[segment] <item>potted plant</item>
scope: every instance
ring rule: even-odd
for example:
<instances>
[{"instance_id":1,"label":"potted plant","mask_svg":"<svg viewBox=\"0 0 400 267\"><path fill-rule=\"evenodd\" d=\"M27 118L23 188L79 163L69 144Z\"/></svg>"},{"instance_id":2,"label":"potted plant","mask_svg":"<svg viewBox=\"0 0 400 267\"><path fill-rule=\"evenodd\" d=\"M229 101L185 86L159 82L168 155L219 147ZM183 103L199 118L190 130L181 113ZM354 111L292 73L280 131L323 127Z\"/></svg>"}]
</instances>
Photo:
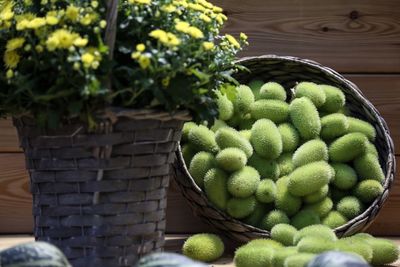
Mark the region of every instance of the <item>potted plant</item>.
<instances>
[{"instance_id":1,"label":"potted plant","mask_svg":"<svg viewBox=\"0 0 400 267\"><path fill-rule=\"evenodd\" d=\"M3 61L0 65L0 115L13 117L26 157L26 164L30 174L36 239L50 242L61 248L74 266L132 266L142 254L162 249L164 239L166 196L170 167L181 133L182 124L190 115L197 120L211 119L217 114L213 89L228 80L238 67L234 62L235 55L247 41L243 34L238 41L232 35L221 35L219 31L226 19L221 9L204 0L140 0L108 1L0 0L0 54Z\"/></svg>"}]
</instances>

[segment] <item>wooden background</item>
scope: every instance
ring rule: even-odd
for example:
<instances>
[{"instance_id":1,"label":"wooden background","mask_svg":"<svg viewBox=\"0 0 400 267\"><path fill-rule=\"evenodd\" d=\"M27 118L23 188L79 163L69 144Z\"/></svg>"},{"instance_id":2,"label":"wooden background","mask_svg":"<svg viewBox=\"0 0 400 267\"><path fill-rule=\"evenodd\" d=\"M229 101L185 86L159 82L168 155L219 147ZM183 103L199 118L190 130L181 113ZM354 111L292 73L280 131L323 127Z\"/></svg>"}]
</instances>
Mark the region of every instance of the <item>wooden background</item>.
<instances>
[{"instance_id":1,"label":"wooden background","mask_svg":"<svg viewBox=\"0 0 400 267\"><path fill-rule=\"evenodd\" d=\"M313 59L342 73L361 88L366 97L375 105L389 125L396 147L396 158L399 166L400 164L400 95L400 2L396 0L324 0L219 0L214 2L223 7L230 19L225 31L236 35L240 32L248 33L251 45L241 56L252 56L264 54L290 55ZM18 148L15 132L9 121L3 120L0 124L0 233L28 233L32 232L31 198L28 192L28 180L24 165L23 156ZM202 231L210 231L210 229L193 216L184 200L172 185L169 195L168 220L167 228L169 233L186 233ZM400 179L395 184L389 200L376 221L369 230L374 233L384 235L400 235Z\"/></svg>"}]
</instances>

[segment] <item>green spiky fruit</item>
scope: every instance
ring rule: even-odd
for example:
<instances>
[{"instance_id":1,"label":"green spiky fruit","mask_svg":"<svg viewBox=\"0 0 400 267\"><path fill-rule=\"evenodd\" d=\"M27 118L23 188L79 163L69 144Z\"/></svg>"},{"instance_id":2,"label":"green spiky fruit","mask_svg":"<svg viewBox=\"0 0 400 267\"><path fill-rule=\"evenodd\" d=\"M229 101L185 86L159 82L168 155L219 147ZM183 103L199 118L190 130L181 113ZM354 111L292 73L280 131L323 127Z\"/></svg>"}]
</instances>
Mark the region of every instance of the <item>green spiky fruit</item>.
<instances>
[{"instance_id":1,"label":"green spiky fruit","mask_svg":"<svg viewBox=\"0 0 400 267\"><path fill-rule=\"evenodd\" d=\"M322 188L315 192L304 197L303 198L304 202L308 204L311 204L316 203L324 199L328 194L329 190L329 186L327 185L326 185L322 187Z\"/></svg>"},{"instance_id":2,"label":"green spiky fruit","mask_svg":"<svg viewBox=\"0 0 400 267\"><path fill-rule=\"evenodd\" d=\"M251 196L247 198L232 198L228 200L227 205L227 213L232 217L237 219L241 219L245 218L251 214L254 210L256 205L256 200L254 196Z\"/></svg>"},{"instance_id":3,"label":"green spiky fruit","mask_svg":"<svg viewBox=\"0 0 400 267\"><path fill-rule=\"evenodd\" d=\"M284 87L279 84L280 83L272 82L266 82L260 89L260 98L265 99L273 99L282 101L286 101L287 96Z\"/></svg>"},{"instance_id":4,"label":"green spiky fruit","mask_svg":"<svg viewBox=\"0 0 400 267\"><path fill-rule=\"evenodd\" d=\"M318 254L335 249L335 242L330 241L330 242L323 238L313 236L315 237L306 237L301 240L300 241L297 245L298 252L309 253Z\"/></svg>"},{"instance_id":5,"label":"green spiky fruit","mask_svg":"<svg viewBox=\"0 0 400 267\"><path fill-rule=\"evenodd\" d=\"M229 193L235 197L244 198L248 197L252 195L256 192L258 185L260 181L260 176L258 172L253 168L249 166L245 166L245 167L235 172L229 177L227 185Z\"/></svg>"},{"instance_id":6,"label":"green spiky fruit","mask_svg":"<svg viewBox=\"0 0 400 267\"><path fill-rule=\"evenodd\" d=\"M335 172L335 176L333 181L333 185L337 188L343 190L348 190L352 188L356 185L357 181L357 175L354 169L348 165L347 164L339 163L333 163L330 165L334 168Z\"/></svg>"},{"instance_id":7,"label":"green spiky fruit","mask_svg":"<svg viewBox=\"0 0 400 267\"><path fill-rule=\"evenodd\" d=\"M299 254L292 255L287 258L286 259L284 263L284 267L306 267L307 265L316 255L311 253L297 253Z\"/></svg>"},{"instance_id":8,"label":"green spiky fruit","mask_svg":"<svg viewBox=\"0 0 400 267\"><path fill-rule=\"evenodd\" d=\"M245 245L235 250L234 261L236 267L261 267L272 266L272 261L274 250L268 247L261 247L249 246Z\"/></svg>"},{"instance_id":9,"label":"green spiky fruit","mask_svg":"<svg viewBox=\"0 0 400 267\"><path fill-rule=\"evenodd\" d=\"M274 250L278 250L283 248L283 245L279 242L275 240L263 238L258 238L260 239L254 239L247 243L246 246L261 247L267 247Z\"/></svg>"},{"instance_id":10,"label":"green spiky fruit","mask_svg":"<svg viewBox=\"0 0 400 267\"><path fill-rule=\"evenodd\" d=\"M289 113L291 121L295 127L298 131L300 135L304 140L308 140L316 138L319 136L321 129L321 124L318 111L315 106L308 98L303 97L301 98L294 99L291 103L289 107Z\"/></svg>"},{"instance_id":11,"label":"green spiky fruit","mask_svg":"<svg viewBox=\"0 0 400 267\"><path fill-rule=\"evenodd\" d=\"M333 176L330 165L324 161L319 161L317 162L313 162L302 166L294 170L289 176L288 190L292 195L299 196L305 196L313 193L319 190L324 186L328 184L332 177Z\"/></svg>"},{"instance_id":12,"label":"green spiky fruit","mask_svg":"<svg viewBox=\"0 0 400 267\"><path fill-rule=\"evenodd\" d=\"M326 216L332 209L333 208L333 204L332 200L328 197L327 197L322 200L316 203L310 204L305 208L308 209L312 210L317 213L320 218L322 218Z\"/></svg>"},{"instance_id":13,"label":"green spiky fruit","mask_svg":"<svg viewBox=\"0 0 400 267\"><path fill-rule=\"evenodd\" d=\"M371 179L376 180L379 182L383 182L385 178L385 176L379 162L378 158L371 154L367 153L359 157L354 160L354 167L359 178L363 180Z\"/></svg>"},{"instance_id":14,"label":"green spiky fruit","mask_svg":"<svg viewBox=\"0 0 400 267\"><path fill-rule=\"evenodd\" d=\"M287 120L289 115L289 106L286 102L278 100L264 99L262 99L257 101L252 105L251 110L251 117L257 120L260 119L267 119L271 120L275 123L279 123L283 122Z\"/></svg>"},{"instance_id":15,"label":"green spiky fruit","mask_svg":"<svg viewBox=\"0 0 400 267\"><path fill-rule=\"evenodd\" d=\"M333 113L338 112L344 107L345 103L345 96L343 92L338 88L333 86L327 85L319 85L320 89L324 91L326 96L326 100L324 104L320 107L320 110L327 113Z\"/></svg>"},{"instance_id":16,"label":"green spiky fruit","mask_svg":"<svg viewBox=\"0 0 400 267\"><path fill-rule=\"evenodd\" d=\"M349 125L348 132L352 133L355 132L363 133L366 137L367 136L370 141L374 141L376 137L376 131L374 127L369 123L365 121L355 118L351 117L348 117Z\"/></svg>"},{"instance_id":17,"label":"green spiky fruit","mask_svg":"<svg viewBox=\"0 0 400 267\"><path fill-rule=\"evenodd\" d=\"M338 162L348 162L353 160L364 153L366 150L368 140L364 134L358 133L349 133L337 139L330 144L329 149L329 157L331 161Z\"/></svg>"},{"instance_id":18,"label":"green spiky fruit","mask_svg":"<svg viewBox=\"0 0 400 267\"><path fill-rule=\"evenodd\" d=\"M239 123L239 129L243 130L247 130L251 129L251 128L255 121L251 116L251 114L246 114Z\"/></svg>"},{"instance_id":19,"label":"green spiky fruit","mask_svg":"<svg viewBox=\"0 0 400 267\"><path fill-rule=\"evenodd\" d=\"M344 215L348 220L352 219L357 216L363 212L363 206L359 199L356 198L356 197L349 196L342 198L337 204L337 211Z\"/></svg>"},{"instance_id":20,"label":"green spiky fruit","mask_svg":"<svg viewBox=\"0 0 400 267\"><path fill-rule=\"evenodd\" d=\"M362 257L366 261L370 263L372 259L373 255L373 249L365 242L361 240L350 237L348 238L343 238L337 241L335 245L335 250L337 250L343 252L347 252L354 253Z\"/></svg>"},{"instance_id":21,"label":"green spiky fruit","mask_svg":"<svg viewBox=\"0 0 400 267\"><path fill-rule=\"evenodd\" d=\"M327 115L321 118L321 132L320 134L322 139L326 140L330 140L341 136L347 133L348 132L349 124L347 117L344 115L339 113L335 113L333 114Z\"/></svg>"},{"instance_id":22,"label":"green spiky fruit","mask_svg":"<svg viewBox=\"0 0 400 267\"><path fill-rule=\"evenodd\" d=\"M182 156L187 167L188 166L189 166L192 159L197 152L190 144L186 144L182 146L182 151L181 149L182 155Z\"/></svg>"},{"instance_id":23,"label":"green spiky fruit","mask_svg":"<svg viewBox=\"0 0 400 267\"><path fill-rule=\"evenodd\" d=\"M256 121L253 126L251 130L252 131L250 141L254 148L257 154L267 159L275 159L279 157L282 152L282 139L277 127L271 120L265 119L261 119Z\"/></svg>"},{"instance_id":24,"label":"green spiky fruit","mask_svg":"<svg viewBox=\"0 0 400 267\"><path fill-rule=\"evenodd\" d=\"M312 101L313 103L317 108L322 106L326 101L326 95L324 91L317 84L310 82L299 82L295 87L295 94L296 98L306 97Z\"/></svg>"},{"instance_id":25,"label":"green spiky fruit","mask_svg":"<svg viewBox=\"0 0 400 267\"><path fill-rule=\"evenodd\" d=\"M182 251L184 255L192 259L207 262L213 261L221 257L224 252L224 244L221 239L221 238L216 235L212 234L203 233L201 234L197 234L190 237L186 240L183 246Z\"/></svg>"},{"instance_id":26,"label":"green spiky fruit","mask_svg":"<svg viewBox=\"0 0 400 267\"><path fill-rule=\"evenodd\" d=\"M260 223L262 219L269 210L267 205L257 202L253 212L247 217L242 221L246 223L246 224L251 225L257 227Z\"/></svg>"},{"instance_id":27,"label":"green spiky fruit","mask_svg":"<svg viewBox=\"0 0 400 267\"><path fill-rule=\"evenodd\" d=\"M184 123L182 131L182 135L181 139L183 142L187 142L188 140L190 131L194 128L198 126L198 125L193 122L187 122L185 123Z\"/></svg>"},{"instance_id":28,"label":"green spiky fruit","mask_svg":"<svg viewBox=\"0 0 400 267\"><path fill-rule=\"evenodd\" d=\"M222 150L217 154L216 159L217 165L224 170L230 172L236 171L241 169L246 165L247 161L247 157L245 153L241 150L239 148L233 147L229 147L231 148L226 148Z\"/></svg>"},{"instance_id":29,"label":"green spiky fruit","mask_svg":"<svg viewBox=\"0 0 400 267\"><path fill-rule=\"evenodd\" d=\"M293 154L291 153L284 153L286 154L282 154L277 160L277 162L279 169L279 175L281 176L285 176L291 173L294 169L295 168L293 163L292 158Z\"/></svg>"},{"instance_id":30,"label":"green spiky fruit","mask_svg":"<svg viewBox=\"0 0 400 267\"><path fill-rule=\"evenodd\" d=\"M224 149L230 147L235 147L240 149L244 152L245 152L248 158L253 154L253 148L248 140L242 136L241 136L239 132L232 128L221 128L216 132L215 139L220 149Z\"/></svg>"},{"instance_id":31,"label":"green spiky fruit","mask_svg":"<svg viewBox=\"0 0 400 267\"><path fill-rule=\"evenodd\" d=\"M238 132L240 133L239 134L247 140L250 141L251 134L251 130L242 130Z\"/></svg>"},{"instance_id":32,"label":"green spiky fruit","mask_svg":"<svg viewBox=\"0 0 400 267\"><path fill-rule=\"evenodd\" d=\"M252 91L248 86L244 85L241 85L237 87L237 91L236 98L234 101L234 108L236 113L241 114L245 114L249 112L251 108L251 107L255 100L254 95Z\"/></svg>"},{"instance_id":33,"label":"green spiky fruit","mask_svg":"<svg viewBox=\"0 0 400 267\"><path fill-rule=\"evenodd\" d=\"M219 119L222 120L228 120L233 116L234 112L234 108L233 103L229 100L227 96L219 92L217 92L217 97L216 102L218 109L219 115Z\"/></svg>"},{"instance_id":34,"label":"green spiky fruit","mask_svg":"<svg viewBox=\"0 0 400 267\"><path fill-rule=\"evenodd\" d=\"M291 152L295 151L298 146L300 141L300 137L298 132L294 126L290 123L283 123L278 126L278 129L280 133L282 138L283 152Z\"/></svg>"},{"instance_id":35,"label":"green spiky fruit","mask_svg":"<svg viewBox=\"0 0 400 267\"><path fill-rule=\"evenodd\" d=\"M260 226L263 229L270 231L275 225L283 223L285 224L289 224L290 221L288 217L283 211L278 210L274 210L266 214L266 215L262 220Z\"/></svg>"},{"instance_id":36,"label":"green spiky fruit","mask_svg":"<svg viewBox=\"0 0 400 267\"><path fill-rule=\"evenodd\" d=\"M308 237L319 237L324 239L328 242L332 242L337 241L337 238L333 230L331 229L327 226L323 225L317 225L319 224L315 225L308 226L298 231L298 232L294 237L294 244L297 245L303 238Z\"/></svg>"},{"instance_id":37,"label":"green spiky fruit","mask_svg":"<svg viewBox=\"0 0 400 267\"><path fill-rule=\"evenodd\" d=\"M270 160L265 159L261 157L256 153L252 153L254 154L249 158L248 163L248 165L253 167L259 172L260 176L264 179L268 179L277 180L280 174L280 170L278 165L276 161Z\"/></svg>"},{"instance_id":38,"label":"green spiky fruit","mask_svg":"<svg viewBox=\"0 0 400 267\"><path fill-rule=\"evenodd\" d=\"M197 127L193 127L190 131L188 137L190 145L191 143L195 149L199 151L204 151L212 153L216 153L219 149L215 139L215 135L213 131L209 130L206 126L201 125Z\"/></svg>"},{"instance_id":39,"label":"green spiky fruit","mask_svg":"<svg viewBox=\"0 0 400 267\"><path fill-rule=\"evenodd\" d=\"M301 229L311 225L318 224L320 224L320 218L318 214L315 211L311 210L301 210L295 215L291 218L291 224L297 229Z\"/></svg>"},{"instance_id":40,"label":"green spiky fruit","mask_svg":"<svg viewBox=\"0 0 400 267\"><path fill-rule=\"evenodd\" d=\"M322 224L334 229L347 223L347 218L343 216L340 212L336 211L330 211L325 217L322 221Z\"/></svg>"},{"instance_id":41,"label":"green spiky fruit","mask_svg":"<svg viewBox=\"0 0 400 267\"><path fill-rule=\"evenodd\" d=\"M190 163L189 170L189 172L198 186L202 188L203 188L204 179L205 175L208 171L216 166L216 161L214 155L208 152L201 151L196 154L195 154Z\"/></svg>"},{"instance_id":42,"label":"green spiky fruit","mask_svg":"<svg viewBox=\"0 0 400 267\"><path fill-rule=\"evenodd\" d=\"M378 158L379 154L378 156L378 152L374 144L370 142L368 142L367 145L366 153L372 154L373 155Z\"/></svg>"},{"instance_id":43,"label":"green spiky fruit","mask_svg":"<svg viewBox=\"0 0 400 267\"><path fill-rule=\"evenodd\" d=\"M260 99L260 90L263 84L265 83L260 79L252 79L254 80L250 81L248 85L251 89L253 93L256 100Z\"/></svg>"},{"instance_id":44,"label":"green spiky fruit","mask_svg":"<svg viewBox=\"0 0 400 267\"><path fill-rule=\"evenodd\" d=\"M291 225L287 224L278 224L271 228L271 238L281 243L286 246L291 246L294 244L293 240L296 233L297 233L297 229Z\"/></svg>"},{"instance_id":45,"label":"green spiky fruit","mask_svg":"<svg viewBox=\"0 0 400 267\"><path fill-rule=\"evenodd\" d=\"M291 216L298 212L302 204L301 198L292 195L288 192L288 188L289 178L287 177L282 177L276 182L277 190L275 204L278 209L284 211L287 215Z\"/></svg>"},{"instance_id":46,"label":"green spiky fruit","mask_svg":"<svg viewBox=\"0 0 400 267\"><path fill-rule=\"evenodd\" d=\"M284 263L285 261L289 256L297 254L297 248L295 247L286 247L282 249L274 251L273 257L272 264L273 267L284 267Z\"/></svg>"},{"instance_id":47,"label":"green spiky fruit","mask_svg":"<svg viewBox=\"0 0 400 267\"><path fill-rule=\"evenodd\" d=\"M365 180L363 181L362 181L356 186L354 190L354 194L357 198L363 202L368 204L372 202L379 196L383 193L384 189L380 182L379 182L375 180Z\"/></svg>"},{"instance_id":48,"label":"green spiky fruit","mask_svg":"<svg viewBox=\"0 0 400 267\"><path fill-rule=\"evenodd\" d=\"M314 139L316 140L312 140L308 141L297 148L293 155L293 163L295 167L299 167L307 164L310 163L318 161L327 161L328 159L328 148L326 144L322 140Z\"/></svg>"},{"instance_id":49,"label":"green spiky fruit","mask_svg":"<svg viewBox=\"0 0 400 267\"><path fill-rule=\"evenodd\" d=\"M229 194L227 188L227 182L228 178L227 174L223 171L217 168L213 168L207 172L204 178L204 185L205 193L209 201L215 205L218 209L222 210L226 209L227 202L229 198Z\"/></svg>"},{"instance_id":50,"label":"green spiky fruit","mask_svg":"<svg viewBox=\"0 0 400 267\"><path fill-rule=\"evenodd\" d=\"M389 264L396 261L399 257L399 249L397 245L393 242L389 240L380 238L367 238L369 239L365 239L365 241L372 249L372 257L371 264L375 266L379 266L387 264Z\"/></svg>"},{"instance_id":51,"label":"green spiky fruit","mask_svg":"<svg viewBox=\"0 0 400 267\"><path fill-rule=\"evenodd\" d=\"M258 185L255 195L257 200L262 203L271 203L275 201L276 195L276 190L277 192L276 186L273 180L269 179L263 179Z\"/></svg>"},{"instance_id":52,"label":"green spiky fruit","mask_svg":"<svg viewBox=\"0 0 400 267\"><path fill-rule=\"evenodd\" d=\"M224 121L216 119L214 122L213 126L210 129L215 133L220 129L222 128L229 127Z\"/></svg>"}]
</instances>

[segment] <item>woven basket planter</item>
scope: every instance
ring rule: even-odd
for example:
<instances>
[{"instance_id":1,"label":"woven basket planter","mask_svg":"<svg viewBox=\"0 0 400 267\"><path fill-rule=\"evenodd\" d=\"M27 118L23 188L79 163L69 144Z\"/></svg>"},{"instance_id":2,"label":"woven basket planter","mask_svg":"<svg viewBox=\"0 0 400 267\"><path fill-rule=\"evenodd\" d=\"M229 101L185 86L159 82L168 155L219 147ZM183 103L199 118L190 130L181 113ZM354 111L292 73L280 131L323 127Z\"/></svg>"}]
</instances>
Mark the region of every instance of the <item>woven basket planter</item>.
<instances>
[{"instance_id":1,"label":"woven basket planter","mask_svg":"<svg viewBox=\"0 0 400 267\"><path fill-rule=\"evenodd\" d=\"M387 198L394 179L395 169L395 161L393 141L390 136L388 128L385 122L373 105L365 98L357 86L336 72L313 61L292 57L268 55L257 57L243 58L238 62L248 68L251 72L241 72L236 75L237 80L242 83L246 83L255 78L260 78L266 81L275 81L282 84L286 88L293 88L297 81L313 81L317 83L329 84L341 88L346 96L346 105L352 115L370 122L376 128L377 134L375 142L379 155L381 165L385 174L384 191L364 212L344 225L335 229L337 236L346 236L363 230L369 226L377 215ZM231 217L213 206L208 200L203 192L195 183L189 173L179 148L177 155L177 161L174 165L174 171L175 179L183 195L196 215L229 237L240 242L245 242L254 238L269 237L269 232L246 224ZM289 98L293 95L289 89L288 93Z\"/></svg>"},{"instance_id":2,"label":"woven basket planter","mask_svg":"<svg viewBox=\"0 0 400 267\"><path fill-rule=\"evenodd\" d=\"M47 241L59 247L66 255L74 267L92 266L103 267L132 266L142 255L162 249L164 242L166 198L171 164L175 158L174 154L181 136L181 130L184 120L189 119L186 112L176 113L173 118L167 113L146 110L142 111L122 110L107 113L99 122L98 129L91 133L84 124L76 122L54 130L45 130L38 127L30 117L14 118L14 124L18 131L21 145L25 152L27 169L29 170L33 199L34 233L36 240Z\"/></svg>"}]
</instances>

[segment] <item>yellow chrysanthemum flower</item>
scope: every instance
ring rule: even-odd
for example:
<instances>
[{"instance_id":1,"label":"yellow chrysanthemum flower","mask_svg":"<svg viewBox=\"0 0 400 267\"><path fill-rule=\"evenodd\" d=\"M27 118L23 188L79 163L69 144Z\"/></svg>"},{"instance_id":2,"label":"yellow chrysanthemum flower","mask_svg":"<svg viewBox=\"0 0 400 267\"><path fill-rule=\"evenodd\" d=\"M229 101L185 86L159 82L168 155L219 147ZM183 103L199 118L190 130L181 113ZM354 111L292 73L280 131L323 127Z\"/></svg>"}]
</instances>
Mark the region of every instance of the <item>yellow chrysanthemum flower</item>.
<instances>
[{"instance_id":1,"label":"yellow chrysanthemum flower","mask_svg":"<svg viewBox=\"0 0 400 267\"><path fill-rule=\"evenodd\" d=\"M14 38L8 41L6 47L6 51L12 51L22 47L23 46L25 42L25 38L21 37L17 38Z\"/></svg>"},{"instance_id":2,"label":"yellow chrysanthemum flower","mask_svg":"<svg viewBox=\"0 0 400 267\"><path fill-rule=\"evenodd\" d=\"M92 64L95 60L95 56L92 54L87 52L85 53L81 56L81 60L85 68L90 68Z\"/></svg>"},{"instance_id":3,"label":"yellow chrysanthemum flower","mask_svg":"<svg viewBox=\"0 0 400 267\"><path fill-rule=\"evenodd\" d=\"M6 74L6 78L9 79L13 78L14 76L14 71L10 69L8 70L7 70Z\"/></svg>"},{"instance_id":4,"label":"yellow chrysanthemum flower","mask_svg":"<svg viewBox=\"0 0 400 267\"><path fill-rule=\"evenodd\" d=\"M108 23L104 20L101 20L99 24L100 28L102 28L102 29L106 28L107 24Z\"/></svg>"},{"instance_id":5,"label":"yellow chrysanthemum flower","mask_svg":"<svg viewBox=\"0 0 400 267\"><path fill-rule=\"evenodd\" d=\"M163 44L167 46L172 47L180 45L181 41L180 40L177 36L172 33L166 32L163 30L158 29L151 32L150 32L149 36L154 38L158 40Z\"/></svg>"},{"instance_id":6,"label":"yellow chrysanthemum flower","mask_svg":"<svg viewBox=\"0 0 400 267\"><path fill-rule=\"evenodd\" d=\"M232 35L228 34L225 35L229 43L235 47L236 48L240 48L240 44Z\"/></svg>"},{"instance_id":7,"label":"yellow chrysanthemum flower","mask_svg":"<svg viewBox=\"0 0 400 267\"><path fill-rule=\"evenodd\" d=\"M188 3L185 1L174 0L173 3L173 4L177 6L181 6L186 8L188 7Z\"/></svg>"},{"instance_id":8,"label":"yellow chrysanthemum flower","mask_svg":"<svg viewBox=\"0 0 400 267\"><path fill-rule=\"evenodd\" d=\"M151 4L151 0L134 0L131 2L141 4L147 4L145 5L150 4Z\"/></svg>"},{"instance_id":9,"label":"yellow chrysanthemum flower","mask_svg":"<svg viewBox=\"0 0 400 267\"><path fill-rule=\"evenodd\" d=\"M0 21L6 21L11 20L14 16L13 8L14 6L14 2L9 0L5 0L0 3Z\"/></svg>"},{"instance_id":10,"label":"yellow chrysanthemum flower","mask_svg":"<svg viewBox=\"0 0 400 267\"><path fill-rule=\"evenodd\" d=\"M16 51L9 51L5 52L3 57L4 63L6 67L7 68L12 69L16 68L19 62L21 57L20 56Z\"/></svg>"},{"instance_id":11,"label":"yellow chrysanthemum flower","mask_svg":"<svg viewBox=\"0 0 400 267\"><path fill-rule=\"evenodd\" d=\"M187 33L194 38L199 39L203 38L204 36L203 32L199 29L196 27L193 26L189 27L189 28Z\"/></svg>"},{"instance_id":12,"label":"yellow chrysanthemum flower","mask_svg":"<svg viewBox=\"0 0 400 267\"><path fill-rule=\"evenodd\" d=\"M74 6L75 5L71 5L69 6L68 6L66 10L65 15L68 19L74 22L77 21L79 14L79 8Z\"/></svg>"},{"instance_id":13,"label":"yellow chrysanthemum flower","mask_svg":"<svg viewBox=\"0 0 400 267\"><path fill-rule=\"evenodd\" d=\"M25 19L22 20L18 22L17 23L16 27L17 31L21 31L26 29L28 27L29 21Z\"/></svg>"},{"instance_id":14,"label":"yellow chrysanthemum flower","mask_svg":"<svg viewBox=\"0 0 400 267\"><path fill-rule=\"evenodd\" d=\"M209 2L205 0L198 0L197 2L205 7L209 9L213 9L214 7L214 5Z\"/></svg>"},{"instance_id":15,"label":"yellow chrysanthemum flower","mask_svg":"<svg viewBox=\"0 0 400 267\"><path fill-rule=\"evenodd\" d=\"M212 50L214 47L214 43L206 41L207 42L203 42L203 48L208 51L208 50Z\"/></svg>"},{"instance_id":16,"label":"yellow chrysanthemum flower","mask_svg":"<svg viewBox=\"0 0 400 267\"><path fill-rule=\"evenodd\" d=\"M75 39L73 43L75 46L82 47L86 46L88 43L88 39L79 37L76 39Z\"/></svg>"},{"instance_id":17,"label":"yellow chrysanthemum flower","mask_svg":"<svg viewBox=\"0 0 400 267\"><path fill-rule=\"evenodd\" d=\"M223 10L223 9L217 6L214 6L213 9L213 11L217 13L221 13Z\"/></svg>"},{"instance_id":18,"label":"yellow chrysanthemum flower","mask_svg":"<svg viewBox=\"0 0 400 267\"><path fill-rule=\"evenodd\" d=\"M245 41L249 38L248 37L245 33L241 32L243 33L240 33L240 39Z\"/></svg>"},{"instance_id":19,"label":"yellow chrysanthemum flower","mask_svg":"<svg viewBox=\"0 0 400 267\"><path fill-rule=\"evenodd\" d=\"M76 34L64 29L61 29L54 31L49 37L46 42L47 50L52 51L59 48L64 49L68 49L73 45L75 40L80 36Z\"/></svg>"},{"instance_id":20,"label":"yellow chrysanthemum flower","mask_svg":"<svg viewBox=\"0 0 400 267\"><path fill-rule=\"evenodd\" d=\"M57 24L59 23L59 19L56 17L51 15L47 15L46 18L46 22L48 25L52 25L52 26Z\"/></svg>"},{"instance_id":21,"label":"yellow chrysanthemum flower","mask_svg":"<svg viewBox=\"0 0 400 267\"><path fill-rule=\"evenodd\" d=\"M97 1L91 1L91 5L93 8L97 8L99 6L99 2Z\"/></svg>"},{"instance_id":22,"label":"yellow chrysanthemum flower","mask_svg":"<svg viewBox=\"0 0 400 267\"><path fill-rule=\"evenodd\" d=\"M175 29L179 31L184 33L188 33L190 26L190 24L186 22L182 21L178 21L175 26Z\"/></svg>"},{"instance_id":23,"label":"yellow chrysanthemum flower","mask_svg":"<svg viewBox=\"0 0 400 267\"><path fill-rule=\"evenodd\" d=\"M210 23L212 21L210 17L205 14L201 14L199 17L199 18L208 23Z\"/></svg>"},{"instance_id":24,"label":"yellow chrysanthemum flower","mask_svg":"<svg viewBox=\"0 0 400 267\"><path fill-rule=\"evenodd\" d=\"M32 29L37 29L41 27L46 25L46 19L42 18L34 18L34 19L28 22L27 27L27 28Z\"/></svg>"},{"instance_id":25,"label":"yellow chrysanthemum flower","mask_svg":"<svg viewBox=\"0 0 400 267\"><path fill-rule=\"evenodd\" d=\"M138 62L140 66L142 69L146 69L150 66L151 62L151 61L149 57L145 55L141 55L138 59Z\"/></svg>"},{"instance_id":26,"label":"yellow chrysanthemum flower","mask_svg":"<svg viewBox=\"0 0 400 267\"><path fill-rule=\"evenodd\" d=\"M206 10L206 8L199 4L191 3L189 3L188 6L189 8L194 10L196 11L205 12Z\"/></svg>"},{"instance_id":27,"label":"yellow chrysanthemum flower","mask_svg":"<svg viewBox=\"0 0 400 267\"><path fill-rule=\"evenodd\" d=\"M140 57L141 53L142 52L134 52L131 54L131 58L134 59L138 59Z\"/></svg>"},{"instance_id":28,"label":"yellow chrysanthemum flower","mask_svg":"<svg viewBox=\"0 0 400 267\"><path fill-rule=\"evenodd\" d=\"M163 12L171 13L177 10L177 9L174 5L170 4L171 5L166 5L161 8L161 10L165 11Z\"/></svg>"},{"instance_id":29,"label":"yellow chrysanthemum flower","mask_svg":"<svg viewBox=\"0 0 400 267\"><path fill-rule=\"evenodd\" d=\"M145 51L146 47L143 43L141 43L137 45L136 48L137 51L141 52Z\"/></svg>"}]
</instances>

